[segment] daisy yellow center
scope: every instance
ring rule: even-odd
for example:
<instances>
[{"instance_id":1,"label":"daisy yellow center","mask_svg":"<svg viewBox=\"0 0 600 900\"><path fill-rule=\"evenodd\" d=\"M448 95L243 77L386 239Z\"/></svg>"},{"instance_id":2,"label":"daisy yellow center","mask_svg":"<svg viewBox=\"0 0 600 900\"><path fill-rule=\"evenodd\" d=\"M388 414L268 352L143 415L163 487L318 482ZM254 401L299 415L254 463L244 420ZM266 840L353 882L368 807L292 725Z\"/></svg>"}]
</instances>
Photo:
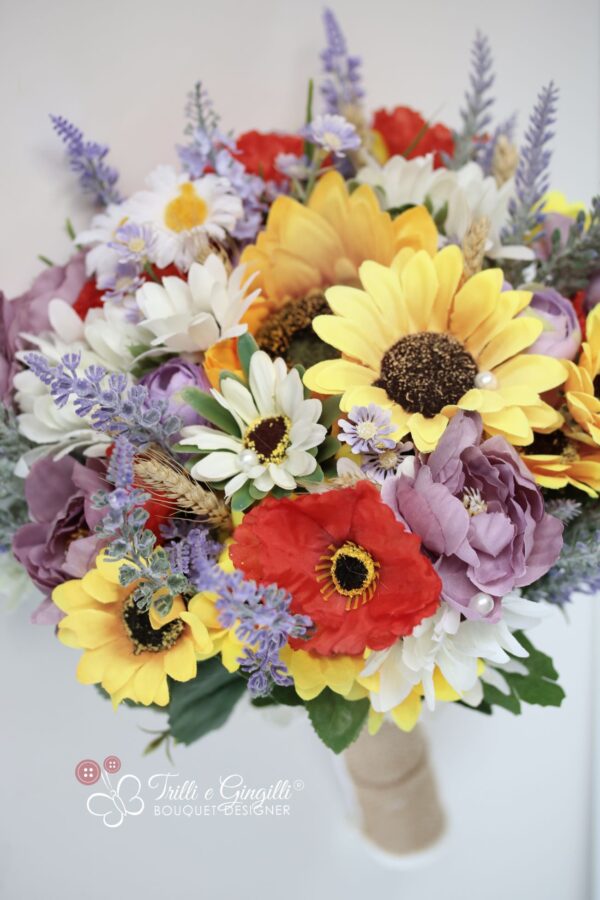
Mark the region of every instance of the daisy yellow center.
<instances>
[{"instance_id":1,"label":"daisy yellow center","mask_svg":"<svg viewBox=\"0 0 600 900\"><path fill-rule=\"evenodd\" d=\"M316 568L317 580L323 583L321 591L326 600L335 592L347 598L346 609L356 609L360 602L365 603L372 597L377 585L379 564L366 549L350 541L346 541L343 545L336 549L333 545L329 547L330 553L322 557Z\"/></svg>"},{"instance_id":2,"label":"daisy yellow center","mask_svg":"<svg viewBox=\"0 0 600 900\"><path fill-rule=\"evenodd\" d=\"M478 370L474 359L458 340L451 335L427 332L404 336L384 354L381 364L380 375L375 385L384 389L389 398L411 413L419 413L428 418L432 418L448 404L455 404L474 385Z\"/></svg>"},{"instance_id":3,"label":"daisy yellow center","mask_svg":"<svg viewBox=\"0 0 600 900\"><path fill-rule=\"evenodd\" d=\"M128 241L127 245L129 250L133 253L141 253L145 248L145 240L141 237L134 237Z\"/></svg>"},{"instance_id":4,"label":"daisy yellow center","mask_svg":"<svg viewBox=\"0 0 600 900\"><path fill-rule=\"evenodd\" d=\"M381 453L378 460L379 466L386 471L391 470L396 468L399 462L398 452L394 449L388 449Z\"/></svg>"},{"instance_id":5,"label":"daisy yellow center","mask_svg":"<svg viewBox=\"0 0 600 900\"><path fill-rule=\"evenodd\" d=\"M184 622L178 618L171 621L161 628L156 629L152 627L148 612L142 611L138 608L132 596L123 605L122 616L125 630L133 646L133 652L136 656L143 651L156 652L167 650L174 646L184 630Z\"/></svg>"},{"instance_id":6,"label":"daisy yellow center","mask_svg":"<svg viewBox=\"0 0 600 900\"><path fill-rule=\"evenodd\" d=\"M338 150L341 146L342 142L339 136L333 132L329 131L323 133L322 140L323 145L333 150Z\"/></svg>"},{"instance_id":7,"label":"daisy yellow center","mask_svg":"<svg viewBox=\"0 0 600 900\"><path fill-rule=\"evenodd\" d=\"M358 436L364 440L369 440L376 436L378 432L378 427L373 421L365 421L358 424L356 430Z\"/></svg>"},{"instance_id":8,"label":"daisy yellow center","mask_svg":"<svg viewBox=\"0 0 600 900\"><path fill-rule=\"evenodd\" d=\"M279 464L283 461L290 443L290 436L291 420L286 416L269 416L258 419L251 424L245 434L243 443L245 447L253 450L256 454L260 463L264 465L271 463Z\"/></svg>"},{"instance_id":9,"label":"daisy yellow center","mask_svg":"<svg viewBox=\"0 0 600 900\"><path fill-rule=\"evenodd\" d=\"M165 224L171 231L180 232L187 231L203 224L207 217L207 206L205 202L196 192L192 183L186 182L180 185L180 194L168 203L164 213Z\"/></svg>"}]
</instances>

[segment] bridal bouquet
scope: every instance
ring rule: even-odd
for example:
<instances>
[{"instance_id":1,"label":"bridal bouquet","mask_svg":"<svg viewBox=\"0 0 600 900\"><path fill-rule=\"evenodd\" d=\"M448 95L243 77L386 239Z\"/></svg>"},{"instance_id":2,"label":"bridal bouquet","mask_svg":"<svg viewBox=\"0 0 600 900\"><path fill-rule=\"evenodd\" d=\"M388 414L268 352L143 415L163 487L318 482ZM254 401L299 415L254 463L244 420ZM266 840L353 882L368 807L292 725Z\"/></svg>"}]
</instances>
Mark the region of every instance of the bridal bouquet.
<instances>
[{"instance_id":1,"label":"bridal bouquet","mask_svg":"<svg viewBox=\"0 0 600 900\"><path fill-rule=\"evenodd\" d=\"M176 166L158 165L143 188L123 197L107 151L62 117L51 117L75 174L99 208L84 231L70 230L74 253L65 265L48 264L25 295L2 302L2 542L5 585L22 594L28 578L43 596L32 620L53 625L61 642L80 652L76 678L108 695L113 702L157 707L169 717L153 745L173 739L187 744L223 723L244 694L258 707L274 704L305 706L318 737L339 753L366 727L374 734L386 717L408 732L426 707L454 701L489 714L496 705L518 714L523 703L559 706L564 696L551 660L533 645L528 632L552 605L600 587L598 537L600 522L600 197L587 209L549 190L549 166L558 92L552 83L541 90L520 144L515 143L516 119L494 124L492 57L486 37L475 36L470 80L457 130L433 123L409 107L366 111L359 57L350 55L335 16L326 10L322 76L296 133L225 132L203 84L191 93Z\"/></svg>"}]
</instances>

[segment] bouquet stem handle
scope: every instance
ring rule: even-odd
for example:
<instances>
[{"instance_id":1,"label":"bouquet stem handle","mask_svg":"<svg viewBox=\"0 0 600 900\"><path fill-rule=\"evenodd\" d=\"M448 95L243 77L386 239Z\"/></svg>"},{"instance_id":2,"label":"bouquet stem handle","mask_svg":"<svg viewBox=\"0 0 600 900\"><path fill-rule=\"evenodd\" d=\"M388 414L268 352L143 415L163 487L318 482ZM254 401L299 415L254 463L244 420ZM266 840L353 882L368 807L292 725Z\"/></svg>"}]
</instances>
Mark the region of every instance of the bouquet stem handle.
<instances>
[{"instance_id":1,"label":"bouquet stem handle","mask_svg":"<svg viewBox=\"0 0 600 900\"><path fill-rule=\"evenodd\" d=\"M345 752L346 768L351 780L362 821L362 829L366 838L379 849L398 857L412 855L429 848L439 841L445 829L445 816L441 805L434 775L430 762L425 736L419 726L409 733L403 732L394 725L385 722L378 733L372 736L365 732Z\"/></svg>"}]
</instances>

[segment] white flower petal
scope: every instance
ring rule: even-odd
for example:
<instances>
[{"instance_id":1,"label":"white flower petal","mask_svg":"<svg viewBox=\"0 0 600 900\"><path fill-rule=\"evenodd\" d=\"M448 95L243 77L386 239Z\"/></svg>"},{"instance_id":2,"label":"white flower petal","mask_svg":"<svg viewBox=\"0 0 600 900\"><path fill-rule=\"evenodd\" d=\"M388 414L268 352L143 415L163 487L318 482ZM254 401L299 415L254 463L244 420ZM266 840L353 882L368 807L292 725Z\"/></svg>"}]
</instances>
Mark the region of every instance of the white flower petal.
<instances>
[{"instance_id":1,"label":"white flower petal","mask_svg":"<svg viewBox=\"0 0 600 900\"><path fill-rule=\"evenodd\" d=\"M218 481L229 478L237 474L240 470L237 455L233 453L225 451L217 451L210 454L194 464L190 472L193 478L200 481L206 480L211 481Z\"/></svg>"}]
</instances>

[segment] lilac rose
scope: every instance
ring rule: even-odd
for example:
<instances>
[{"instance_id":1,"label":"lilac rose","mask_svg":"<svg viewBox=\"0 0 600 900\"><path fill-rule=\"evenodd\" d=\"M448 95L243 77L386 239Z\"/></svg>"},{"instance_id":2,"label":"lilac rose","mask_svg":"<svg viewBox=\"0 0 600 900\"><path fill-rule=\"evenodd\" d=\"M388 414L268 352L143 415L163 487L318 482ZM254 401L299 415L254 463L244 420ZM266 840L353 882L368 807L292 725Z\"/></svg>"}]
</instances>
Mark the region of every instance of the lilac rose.
<instances>
[{"instance_id":1,"label":"lilac rose","mask_svg":"<svg viewBox=\"0 0 600 900\"><path fill-rule=\"evenodd\" d=\"M184 388L195 387L206 393L210 392L211 386L202 366L180 359L175 358L165 362L156 369L140 379L140 383L146 386L150 401L167 401L170 412L180 417L185 425L208 424L194 409L184 402L181 396L181 392Z\"/></svg>"},{"instance_id":2,"label":"lilac rose","mask_svg":"<svg viewBox=\"0 0 600 900\"><path fill-rule=\"evenodd\" d=\"M47 596L32 616L33 622L45 624L56 623L63 616L51 600L52 589L68 579L83 577L91 568L102 544L100 537L93 531L102 517L102 512L93 508L91 501L93 494L106 487L105 464L99 460L89 460L83 466L68 455L57 461L46 456L34 463L25 481L25 495L32 521L20 527L13 537L12 549L15 557L24 567L35 585Z\"/></svg>"},{"instance_id":3,"label":"lilac rose","mask_svg":"<svg viewBox=\"0 0 600 900\"><path fill-rule=\"evenodd\" d=\"M17 368L15 357L16 351L24 348L25 343L20 337L20 332L28 332L37 335L50 328L48 309L50 301L55 298L59 298L70 304L75 302L86 280L84 254L77 254L64 266L53 266L46 269L37 277L27 292L11 300L0 291L0 395L4 404L9 406L12 393L12 381Z\"/></svg>"},{"instance_id":4,"label":"lilac rose","mask_svg":"<svg viewBox=\"0 0 600 900\"><path fill-rule=\"evenodd\" d=\"M424 550L429 554L442 581L442 598L469 619L499 620L501 614L500 601L510 590L528 585L542 577L558 559L562 546L562 522L545 512L542 494L514 448L498 435L481 443L482 425L480 415L461 411L451 421L437 447L429 456L416 460L414 472L387 480L382 489L382 499L410 531L420 536Z\"/></svg>"},{"instance_id":5,"label":"lilac rose","mask_svg":"<svg viewBox=\"0 0 600 900\"><path fill-rule=\"evenodd\" d=\"M581 343L582 338L580 326L573 304L554 289L549 288L535 292L529 306L523 311L522 316L536 317L542 321L544 329L533 345L525 352L550 356L557 358L573 360L577 356Z\"/></svg>"}]
</instances>

